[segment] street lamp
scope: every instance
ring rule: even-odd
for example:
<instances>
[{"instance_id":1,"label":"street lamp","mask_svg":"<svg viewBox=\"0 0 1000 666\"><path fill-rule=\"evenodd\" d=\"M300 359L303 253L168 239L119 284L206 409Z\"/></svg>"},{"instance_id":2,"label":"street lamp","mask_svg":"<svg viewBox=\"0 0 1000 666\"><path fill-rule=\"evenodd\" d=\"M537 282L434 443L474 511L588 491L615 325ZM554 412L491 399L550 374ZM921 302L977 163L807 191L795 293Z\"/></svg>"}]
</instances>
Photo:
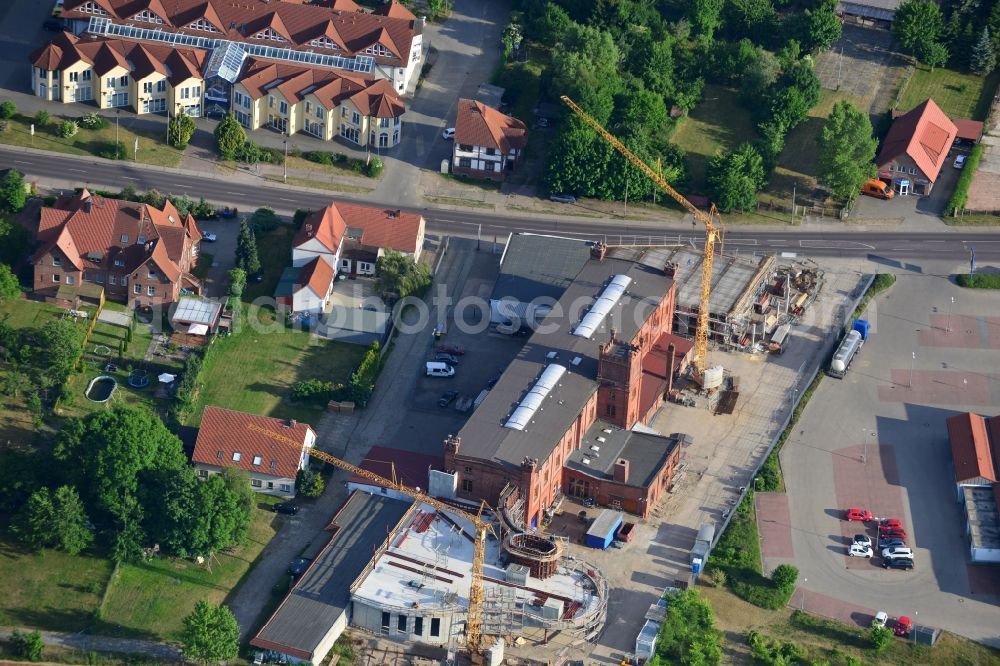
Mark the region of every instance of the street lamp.
<instances>
[{"instance_id":1,"label":"street lamp","mask_svg":"<svg viewBox=\"0 0 1000 666\"><path fill-rule=\"evenodd\" d=\"M912 379L915 361L916 355L914 350L911 354L911 365L909 374L908 387L912 389Z\"/></svg>"},{"instance_id":2,"label":"street lamp","mask_svg":"<svg viewBox=\"0 0 1000 666\"><path fill-rule=\"evenodd\" d=\"M119 129L120 109L116 109L116 151L120 151Z\"/></svg>"},{"instance_id":3,"label":"street lamp","mask_svg":"<svg viewBox=\"0 0 1000 666\"><path fill-rule=\"evenodd\" d=\"M754 477L754 490L758 492L758 484L761 480L759 476Z\"/></svg>"},{"instance_id":4,"label":"street lamp","mask_svg":"<svg viewBox=\"0 0 1000 666\"><path fill-rule=\"evenodd\" d=\"M283 143L284 143L284 150L283 173L283 182L287 184L287 169L288 147L288 139L286 138Z\"/></svg>"}]
</instances>

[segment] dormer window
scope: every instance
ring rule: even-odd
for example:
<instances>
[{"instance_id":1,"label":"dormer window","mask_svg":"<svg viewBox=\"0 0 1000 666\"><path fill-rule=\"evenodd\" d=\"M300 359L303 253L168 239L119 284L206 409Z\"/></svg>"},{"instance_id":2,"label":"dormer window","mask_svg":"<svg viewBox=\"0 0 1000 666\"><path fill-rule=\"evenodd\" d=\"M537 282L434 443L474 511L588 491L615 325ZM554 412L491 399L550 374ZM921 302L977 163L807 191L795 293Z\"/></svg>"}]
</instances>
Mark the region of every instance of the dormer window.
<instances>
[{"instance_id":1,"label":"dormer window","mask_svg":"<svg viewBox=\"0 0 1000 666\"><path fill-rule=\"evenodd\" d=\"M257 466L261 465L262 461L262 456L256 454L253 458L253 466Z\"/></svg>"},{"instance_id":2,"label":"dormer window","mask_svg":"<svg viewBox=\"0 0 1000 666\"><path fill-rule=\"evenodd\" d=\"M233 462L240 462L242 457L241 452L234 452L232 458Z\"/></svg>"},{"instance_id":3,"label":"dormer window","mask_svg":"<svg viewBox=\"0 0 1000 666\"><path fill-rule=\"evenodd\" d=\"M136 244L141 245L145 244L146 238L144 235L139 235L137 238Z\"/></svg>"},{"instance_id":4,"label":"dormer window","mask_svg":"<svg viewBox=\"0 0 1000 666\"><path fill-rule=\"evenodd\" d=\"M127 234L122 234L120 238L120 242L123 244L127 244L129 241L129 235Z\"/></svg>"},{"instance_id":5,"label":"dormer window","mask_svg":"<svg viewBox=\"0 0 1000 666\"><path fill-rule=\"evenodd\" d=\"M144 10L132 17L132 20L149 23L158 24L163 24L163 20L150 10Z\"/></svg>"},{"instance_id":6,"label":"dormer window","mask_svg":"<svg viewBox=\"0 0 1000 666\"><path fill-rule=\"evenodd\" d=\"M155 278L157 275L156 271L152 268L148 268L148 277L151 278Z\"/></svg>"},{"instance_id":7,"label":"dormer window","mask_svg":"<svg viewBox=\"0 0 1000 666\"><path fill-rule=\"evenodd\" d=\"M58 257L53 257L52 260L52 265L55 267L59 267L61 264L61 259Z\"/></svg>"},{"instance_id":8,"label":"dormer window","mask_svg":"<svg viewBox=\"0 0 1000 666\"><path fill-rule=\"evenodd\" d=\"M114 265L117 267L123 267L125 263L123 259L118 258L114 260Z\"/></svg>"},{"instance_id":9,"label":"dormer window","mask_svg":"<svg viewBox=\"0 0 1000 666\"><path fill-rule=\"evenodd\" d=\"M339 46L331 40L324 36L310 41L310 45L314 47L327 49L334 50L339 50Z\"/></svg>"},{"instance_id":10,"label":"dormer window","mask_svg":"<svg viewBox=\"0 0 1000 666\"><path fill-rule=\"evenodd\" d=\"M390 57L394 55L393 53L386 48L380 43L375 43L364 50L364 53L370 55L386 57Z\"/></svg>"},{"instance_id":11,"label":"dormer window","mask_svg":"<svg viewBox=\"0 0 1000 666\"><path fill-rule=\"evenodd\" d=\"M220 32L215 26L205 19L203 18L188 25L187 27L196 30L214 33Z\"/></svg>"},{"instance_id":12,"label":"dormer window","mask_svg":"<svg viewBox=\"0 0 1000 666\"><path fill-rule=\"evenodd\" d=\"M275 41L284 43L286 41L282 36L278 35L275 31L270 28L266 28L252 37L257 39Z\"/></svg>"}]
</instances>

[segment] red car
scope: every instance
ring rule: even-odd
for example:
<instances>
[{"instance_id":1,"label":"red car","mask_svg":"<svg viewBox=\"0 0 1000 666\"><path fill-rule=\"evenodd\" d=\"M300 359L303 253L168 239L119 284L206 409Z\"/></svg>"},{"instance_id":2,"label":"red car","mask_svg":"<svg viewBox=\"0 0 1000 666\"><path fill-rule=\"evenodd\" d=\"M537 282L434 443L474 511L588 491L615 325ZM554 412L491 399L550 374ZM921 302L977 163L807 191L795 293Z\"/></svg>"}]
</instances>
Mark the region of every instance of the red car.
<instances>
[{"instance_id":1,"label":"red car","mask_svg":"<svg viewBox=\"0 0 1000 666\"><path fill-rule=\"evenodd\" d=\"M908 637L912 628L912 620L906 616L900 616L896 622L893 630L896 636L904 637Z\"/></svg>"},{"instance_id":2,"label":"red car","mask_svg":"<svg viewBox=\"0 0 1000 666\"><path fill-rule=\"evenodd\" d=\"M871 512L867 510L858 508L850 508L845 513L845 519L848 520L867 522L873 520L873 516Z\"/></svg>"},{"instance_id":3,"label":"red car","mask_svg":"<svg viewBox=\"0 0 1000 666\"><path fill-rule=\"evenodd\" d=\"M908 538L906 532L902 529L880 529L879 534L880 538L896 538L905 540Z\"/></svg>"},{"instance_id":4,"label":"red car","mask_svg":"<svg viewBox=\"0 0 1000 666\"><path fill-rule=\"evenodd\" d=\"M893 518L886 518L879 521L880 528L887 529L903 529L902 523L899 519Z\"/></svg>"},{"instance_id":5,"label":"red car","mask_svg":"<svg viewBox=\"0 0 1000 666\"><path fill-rule=\"evenodd\" d=\"M465 349L461 347L455 345L445 344L437 347L436 352L439 353L444 353L453 355L460 356L465 354Z\"/></svg>"}]
</instances>

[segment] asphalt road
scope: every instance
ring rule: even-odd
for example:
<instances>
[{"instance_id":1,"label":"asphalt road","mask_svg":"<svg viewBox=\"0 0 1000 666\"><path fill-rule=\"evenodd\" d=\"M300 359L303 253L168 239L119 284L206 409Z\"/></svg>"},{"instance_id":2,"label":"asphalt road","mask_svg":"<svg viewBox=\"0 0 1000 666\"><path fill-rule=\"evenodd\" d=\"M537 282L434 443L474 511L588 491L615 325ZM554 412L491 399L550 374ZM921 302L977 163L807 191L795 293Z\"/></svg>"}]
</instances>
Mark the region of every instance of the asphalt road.
<instances>
[{"instance_id":1,"label":"asphalt road","mask_svg":"<svg viewBox=\"0 0 1000 666\"><path fill-rule=\"evenodd\" d=\"M270 185L248 174L240 174L230 177L201 173L190 173L123 162L119 164L48 153L35 153L0 147L0 161L48 185L67 187L84 184L92 188L117 190L129 182L140 190L154 189L166 193L202 196L214 203L250 210L267 205L282 214L289 214L297 208L318 209L337 198L328 193ZM772 231L742 229L726 232L726 250L757 254L783 252L812 256L865 256L877 263L897 266L907 259L967 259L973 246L978 259L1000 259L1000 234L975 230L949 230L940 232L824 231L820 232L798 229ZM429 207L408 208L425 216L428 233L480 237L487 242L516 230L614 240L620 236L633 242L674 242L699 244L704 234L694 233L690 224L662 225L551 216L502 216L495 213L446 210ZM367 200L376 205L396 206L393 202ZM572 206L567 206L567 213L572 214Z\"/></svg>"}]
</instances>

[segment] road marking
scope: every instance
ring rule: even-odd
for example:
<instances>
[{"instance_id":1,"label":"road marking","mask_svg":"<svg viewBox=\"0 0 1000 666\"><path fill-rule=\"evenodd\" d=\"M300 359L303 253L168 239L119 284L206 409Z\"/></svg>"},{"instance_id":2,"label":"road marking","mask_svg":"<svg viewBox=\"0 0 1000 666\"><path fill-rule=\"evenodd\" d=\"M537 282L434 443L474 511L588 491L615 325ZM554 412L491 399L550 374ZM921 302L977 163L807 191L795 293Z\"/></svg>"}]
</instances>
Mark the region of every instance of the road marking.
<instances>
[{"instance_id":1,"label":"road marking","mask_svg":"<svg viewBox=\"0 0 1000 666\"><path fill-rule=\"evenodd\" d=\"M787 246L790 242L786 240L772 240L767 242L770 245L774 245Z\"/></svg>"},{"instance_id":2,"label":"road marking","mask_svg":"<svg viewBox=\"0 0 1000 666\"><path fill-rule=\"evenodd\" d=\"M19 160L13 160L13 162L20 164L28 164L30 163L25 161Z\"/></svg>"},{"instance_id":3,"label":"road marking","mask_svg":"<svg viewBox=\"0 0 1000 666\"><path fill-rule=\"evenodd\" d=\"M134 180L134 181L138 181L141 179L134 177L126 176L122 176L123 179Z\"/></svg>"},{"instance_id":4,"label":"road marking","mask_svg":"<svg viewBox=\"0 0 1000 666\"><path fill-rule=\"evenodd\" d=\"M278 197L279 200L284 201L290 202L294 202L296 200L286 198Z\"/></svg>"},{"instance_id":5,"label":"road marking","mask_svg":"<svg viewBox=\"0 0 1000 666\"><path fill-rule=\"evenodd\" d=\"M68 169L66 170L78 173L87 173L86 171L77 169Z\"/></svg>"},{"instance_id":6,"label":"road marking","mask_svg":"<svg viewBox=\"0 0 1000 666\"><path fill-rule=\"evenodd\" d=\"M942 240L929 240L926 242L933 243L943 243L947 241Z\"/></svg>"},{"instance_id":7,"label":"road marking","mask_svg":"<svg viewBox=\"0 0 1000 666\"><path fill-rule=\"evenodd\" d=\"M246 196L242 193L227 191L226 194L228 194L236 196Z\"/></svg>"},{"instance_id":8,"label":"road marking","mask_svg":"<svg viewBox=\"0 0 1000 666\"><path fill-rule=\"evenodd\" d=\"M731 239L725 241L725 245L758 245L758 239Z\"/></svg>"},{"instance_id":9,"label":"road marking","mask_svg":"<svg viewBox=\"0 0 1000 666\"><path fill-rule=\"evenodd\" d=\"M799 246L804 248L813 249L862 249L875 250L875 246L855 241L816 241L804 239L799 241Z\"/></svg>"}]
</instances>

